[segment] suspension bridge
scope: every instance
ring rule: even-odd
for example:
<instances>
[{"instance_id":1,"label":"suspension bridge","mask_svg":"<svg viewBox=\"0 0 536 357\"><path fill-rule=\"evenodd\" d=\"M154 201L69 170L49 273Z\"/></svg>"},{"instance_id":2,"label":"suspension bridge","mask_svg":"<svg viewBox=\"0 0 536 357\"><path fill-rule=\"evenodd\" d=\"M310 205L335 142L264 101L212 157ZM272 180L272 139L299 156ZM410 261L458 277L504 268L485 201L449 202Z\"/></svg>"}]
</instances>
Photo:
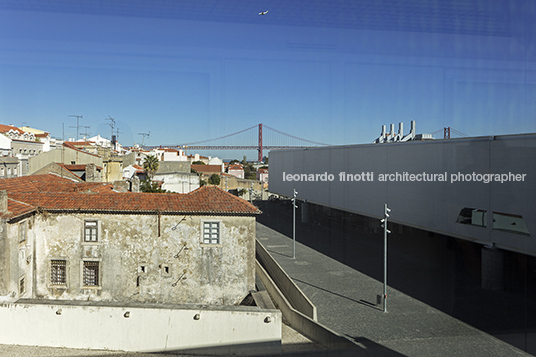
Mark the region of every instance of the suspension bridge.
<instances>
[{"instance_id":1,"label":"suspension bridge","mask_svg":"<svg viewBox=\"0 0 536 357\"><path fill-rule=\"evenodd\" d=\"M171 148L197 150L257 150L258 154L258 161L262 161L263 157L263 150L297 148L306 148L320 146L328 146L328 144L316 142L291 135L270 127L261 123L240 131L216 138L195 142L176 145L165 146ZM164 146L144 146L145 149L160 148ZM240 142L240 145L235 144Z\"/></svg>"},{"instance_id":2,"label":"suspension bridge","mask_svg":"<svg viewBox=\"0 0 536 357\"><path fill-rule=\"evenodd\" d=\"M283 132L261 123L234 133L211 139L194 142L175 145L143 146L143 148L148 150L166 147L187 150L257 150L258 154L258 161L263 161L263 150L298 148L306 148L331 145L301 138ZM450 127L445 127L432 133L433 136L443 131L444 139L450 139L452 134L464 137L469 136Z\"/></svg>"}]
</instances>

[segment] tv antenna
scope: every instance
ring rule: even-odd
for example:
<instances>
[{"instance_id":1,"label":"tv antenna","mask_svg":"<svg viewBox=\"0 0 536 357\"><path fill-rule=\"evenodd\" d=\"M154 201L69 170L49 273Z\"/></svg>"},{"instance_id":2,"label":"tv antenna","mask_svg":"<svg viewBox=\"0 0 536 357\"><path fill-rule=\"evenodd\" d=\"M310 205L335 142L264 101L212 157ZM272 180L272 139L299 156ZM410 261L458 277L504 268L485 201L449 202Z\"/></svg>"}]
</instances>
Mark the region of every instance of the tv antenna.
<instances>
[{"instance_id":1,"label":"tv antenna","mask_svg":"<svg viewBox=\"0 0 536 357\"><path fill-rule=\"evenodd\" d=\"M108 118L105 118L105 120L109 120L110 121L109 125L111 126L111 135L113 135L113 132L115 124L115 119L112 117L108 115Z\"/></svg>"},{"instance_id":2,"label":"tv antenna","mask_svg":"<svg viewBox=\"0 0 536 357\"><path fill-rule=\"evenodd\" d=\"M83 116L81 115L68 115L68 117L75 117L77 118L77 122L76 129L77 129L76 140L78 140L79 136L79 127L80 127L79 123L79 119L83 118ZM74 126L71 126L69 127L74 128Z\"/></svg>"},{"instance_id":3,"label":"tv antenna","mask_svg":"<svg viewBox=\"0 0 536 357\"><path fill-rule=\"evenodd\" d=\"M149 137L150 135L150 130L149 133L138 133L138 135L142 135L143 136L142 141L142 142L141 146L143 147L145 137Z\"/></svg>"},{"instance_id":4,"label":"tv antenna","mask_svg":"<svg viewBox=\"0 0 536 357\"><path fill-rule=\"evenodd\" d=\"M85 130L83 134L84 134L84 138L87 139L88 134L88 130L86 130L90 128L90 126L82 126L80 127L85 128Z\"/></svg>"}]
</instances>

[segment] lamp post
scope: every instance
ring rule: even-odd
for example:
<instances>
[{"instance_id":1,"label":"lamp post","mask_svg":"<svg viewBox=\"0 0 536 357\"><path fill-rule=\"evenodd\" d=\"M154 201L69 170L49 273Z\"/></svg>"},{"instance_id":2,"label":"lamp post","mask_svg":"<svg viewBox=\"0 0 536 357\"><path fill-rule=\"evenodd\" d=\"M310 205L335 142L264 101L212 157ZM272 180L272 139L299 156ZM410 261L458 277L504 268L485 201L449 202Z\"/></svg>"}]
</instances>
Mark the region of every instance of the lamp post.
<instances>
[{"instance_id":1,"label":"lamp post","mask_svg":"<svg viewBox=\"0 0 536 357\"><path fill-rule=\"evenodd\" d=\"M387 312L387 302L386 304L387 298L387 235L392 232L387 229L387 225L388 217L390 217L389 213L392 210L387 207L387 204L384 204L384 218L380 220L381 225L384 229L384 271L383 294L383 312Z\"/></svg>"},{"instance_id":2,"label":"lamp post","mask_svg":"<svg viewBox=\"0 0 536 357\"><path fill-rule=\"evenodd\" d=\"M295 234L296 220L295 215L296 217L296 209L297 207L296 202L296 198L298 193L294 188L293 190L293 198L291 199L293 207L293 259L295 259L296 255L296 241Z\"/></svg>"}]
</instances>

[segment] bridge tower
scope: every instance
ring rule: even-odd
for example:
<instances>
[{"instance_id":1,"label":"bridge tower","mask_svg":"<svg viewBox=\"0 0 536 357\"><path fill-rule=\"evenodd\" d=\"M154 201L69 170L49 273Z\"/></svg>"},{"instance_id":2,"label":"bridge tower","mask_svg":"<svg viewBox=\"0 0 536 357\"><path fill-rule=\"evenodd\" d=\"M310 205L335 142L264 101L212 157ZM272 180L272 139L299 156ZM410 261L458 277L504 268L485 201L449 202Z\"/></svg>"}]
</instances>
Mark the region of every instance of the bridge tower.
<instances>
[{"instance_id":1,"label":"bridge tower","mask_svg":"<svg viewBox=\"0 0 536 357\"><path fill-rule=\"evenodd\" d=\"M258 126L259 130L258 135L258 162L261 162L263 157L263 151L262 132L262 124L261 122Z\"/></svg>"}]
</instances>

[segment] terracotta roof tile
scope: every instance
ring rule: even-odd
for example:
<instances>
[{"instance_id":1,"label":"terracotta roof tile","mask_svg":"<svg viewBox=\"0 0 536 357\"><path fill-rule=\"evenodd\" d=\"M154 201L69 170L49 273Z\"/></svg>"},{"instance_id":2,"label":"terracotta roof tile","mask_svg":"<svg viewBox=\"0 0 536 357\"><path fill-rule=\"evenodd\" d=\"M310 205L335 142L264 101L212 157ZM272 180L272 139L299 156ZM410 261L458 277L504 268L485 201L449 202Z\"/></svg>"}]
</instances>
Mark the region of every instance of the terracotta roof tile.
<instances>
[{"instance_id":1,"label":"terracotta roof tile","mask_svg":"<svg viewBox=\"0 0 536 357\"><path fill-rule=\"evenodd\" d=\"M204 186L187 194L167 193L119 193L112 191L112 184L102 183L76 183L70 180L49 174L47 175L39 175L0 180L0 190L8 191L8 209L15 217L30 212L39 208L51 211L75 211L113 213L139 213L188 214L255 215L261 213L259 209L250 203L215 186Z\"/></svg>"},{"instance_id":2,"label":"terracotta roof tile","mask_svg":"<svg viewBox=\"0 0 536 357\"><path fill-rule=\"evenodd\" d=\"M11 130L13 130L19 133L19 134L23 134L25 132L20 129L16 127L9 125L0 124L0 133L6 133L10 131Z\"/></svg>"},{"instance_id":3,"label":"terracotta roof tile","mask_svg":"<svg viewBox=\"0 0 536 357\"><path fill-rule=\"evenodd\" d=\"M80 211L91 212L144 213L191 214L214 214L253 215L261 213L257 207L246 201L213 186L204 186L188 194L160 193L84 193L74 192L70 193L64 192L34 192L28 193L16 192L8 194L11 199L50 211Z\"/></svg>"},{"instance_id":4,"label":"terracotta roof tile","mask_svg":"<svg viewBox=\"0 0 536 357\"><path fill-rule=\"evenodd\" d=\"M222 169L221 165L209 165L197 164L193 164L192 163L191 168L196 170L197 172L206 173L221 173Z\"/></svg>"}]
</instances>

